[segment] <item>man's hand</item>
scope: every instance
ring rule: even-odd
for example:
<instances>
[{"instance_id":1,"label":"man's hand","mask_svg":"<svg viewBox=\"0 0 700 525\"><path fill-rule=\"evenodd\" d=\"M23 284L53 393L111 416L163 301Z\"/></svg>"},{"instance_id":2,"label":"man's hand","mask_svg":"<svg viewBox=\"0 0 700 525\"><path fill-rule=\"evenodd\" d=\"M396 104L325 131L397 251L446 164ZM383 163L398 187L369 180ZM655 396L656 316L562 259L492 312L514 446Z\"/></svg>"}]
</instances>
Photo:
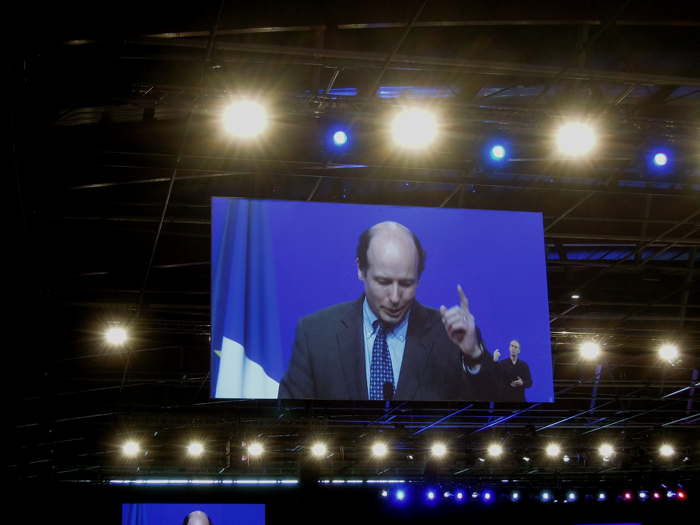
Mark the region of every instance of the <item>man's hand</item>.
<instances>
[{"instance_id":1,"label":"man's hand","mask_svg":"<svg viewBox=\"0 0 700 525\"><path fill-rule=\"evenodd\" d=\"M469 309L469 303L460 284L456 287L459 295L460 304L447 309L444 305L440 307L440 311L443 323L449 337L460 349L466 357L477 358L481 355L481 349L476 336L475 320Z\"/></svg>"},{"instance_id":2,"label":"man's hand","mask_svg":"<svg viewBox=\"0 0 700 525\"><path fill-rule=\"evenodd\" d=\"M511 387L516 387L523 386L524 382L523 381L520 377L517 377L516 380L512 381L510 384Z\"/></svg>"},{"instance_id":3,"label":"man's hand","mask_svg":"<svg viewBox=\"0 0 700 525\"><path fill-rule=\"evenodd\" d=\"M498 349L496 349L493 354L493 358L494 362L498 362L500 358L500 350Z\"/></svg>"}]
</instances>

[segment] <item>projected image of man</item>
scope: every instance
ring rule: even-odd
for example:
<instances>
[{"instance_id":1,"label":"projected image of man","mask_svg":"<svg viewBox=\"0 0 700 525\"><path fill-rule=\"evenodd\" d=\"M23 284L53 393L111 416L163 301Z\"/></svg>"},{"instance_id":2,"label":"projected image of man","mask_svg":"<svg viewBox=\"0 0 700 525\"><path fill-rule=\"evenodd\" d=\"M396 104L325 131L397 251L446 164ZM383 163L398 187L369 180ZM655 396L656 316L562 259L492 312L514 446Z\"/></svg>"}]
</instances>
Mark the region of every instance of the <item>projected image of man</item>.
<instances>
[{"instance_id":1,"label":"projected image of man","mask_svg":"<svg viewBox=\"0 0 700 525\"><path fill-rule=\"evenodd\" d=\"M501 352L497 349L494 353L494 361L497 362L504 392L502 400L512 402L526 402L525 389L532 387L532 381L530 369L527 363L519 358L521 350L520 342L516 340L511 340L509 347L509 358L499 361Z\"/></svg>"},{"instance_id":2,"label":"projected image of man","mask_svg":"<svg viewBox=\"0 0 700 525\"><path fill-rule=\"evenodd\" d=\"M447 399L494 400L499 396L496 366L484 346L467 298L459 284L456 291L459 303L451 308L442 306L439 311L424 306L415 300L420 278L425 267L426 255L418 238L407 228L399 223L388 221L373 226L360 235L356 253L357 274L365 293L358 300L329 307L302 319L298 325L291 363L280 385L279 394L280 398L443 400Z\"/></svg>"}]
</instances>

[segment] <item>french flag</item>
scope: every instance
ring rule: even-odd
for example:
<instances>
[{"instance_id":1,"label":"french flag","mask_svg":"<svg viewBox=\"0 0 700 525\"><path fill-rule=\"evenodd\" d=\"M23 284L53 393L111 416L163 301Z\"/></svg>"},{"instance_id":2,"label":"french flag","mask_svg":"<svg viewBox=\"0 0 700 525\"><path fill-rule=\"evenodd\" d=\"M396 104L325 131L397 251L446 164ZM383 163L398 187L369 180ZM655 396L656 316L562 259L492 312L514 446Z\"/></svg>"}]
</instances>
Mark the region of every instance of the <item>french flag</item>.
<instances>
[{"instance_id":1,"label":"french flag","mask_svg":"<svg viewBox=\"0 0 700 525\"><path fill-rule=\"evenodd\" d=\"M244 199L212 198L212 264L211 268L212 372L211 395L216 398L246 398L263 399L277 398L279 383L283 375L283 354L280 340L277 295L270 234L264 202Z\"/></svg>"}]
</instances>

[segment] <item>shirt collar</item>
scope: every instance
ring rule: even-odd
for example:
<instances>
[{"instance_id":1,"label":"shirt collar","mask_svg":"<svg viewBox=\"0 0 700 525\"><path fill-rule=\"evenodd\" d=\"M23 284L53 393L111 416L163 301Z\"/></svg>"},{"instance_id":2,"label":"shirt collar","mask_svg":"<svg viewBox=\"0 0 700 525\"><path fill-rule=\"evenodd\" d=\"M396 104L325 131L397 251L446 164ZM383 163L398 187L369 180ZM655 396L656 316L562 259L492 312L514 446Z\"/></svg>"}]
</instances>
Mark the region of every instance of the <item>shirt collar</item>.
<instances>
[{"instance_id":1,"label":"shirt collar","mask_svg":"<svg viewBox=\"0 0 700 525\"><path fill-rule=\"evenodd\" d=\"M368 303L366 296L363 301L363 329L366 334L373 335L375 331L374 323L378 318L374 313ZM403 342L405 341L407 333L407 328L410 315L410 309L399 324L395 325L392 331L390 332L391 336Z\"/></svg>"}]
</instances>

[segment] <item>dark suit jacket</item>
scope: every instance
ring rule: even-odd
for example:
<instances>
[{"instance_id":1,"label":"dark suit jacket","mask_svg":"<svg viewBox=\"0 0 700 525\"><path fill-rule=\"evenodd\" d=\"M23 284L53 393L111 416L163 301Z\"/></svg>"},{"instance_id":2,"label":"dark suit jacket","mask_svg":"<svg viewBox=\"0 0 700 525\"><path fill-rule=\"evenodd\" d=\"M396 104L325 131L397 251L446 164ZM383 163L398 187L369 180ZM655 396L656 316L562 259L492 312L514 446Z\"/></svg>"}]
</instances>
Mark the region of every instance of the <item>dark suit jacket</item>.
<instances>
[{"instance_id":1,"label":"dark suit jacket","mask_svg":"<svg viewBox=\"0 0 700 525\"><path fill-rule=\"evenodd\" d=\"M509 356L507 358L498 362L497 367L501 376L503 392L503 400L510 402L526 402L525 389L532 387L532 382L531 373L528 364L519 358L514 366ZM523 381L523 386L510 387L510 383L516 380L519 376Z\"/></svg>"},{"instance_id":2,"label":"dark suit jacket","mask_svg":"<svg viewBox=\"0 0 700 525\"><path fill-rule=\"evenodd\" d=\"M293 353L289 367L280 384L278 398L306 398L336 400L367 400L368 396L365 363L362 308L363 297L356 301L334 305L303 318L297 327ZM481 369L478 375L470 375L463 370L460 350L448 337L438 311L414 302L409 319L405 349L394 400L440 401L445 400L498 401L501 395L495 364L485 348L480 359Z\"/></svg>"}]
</instances>

